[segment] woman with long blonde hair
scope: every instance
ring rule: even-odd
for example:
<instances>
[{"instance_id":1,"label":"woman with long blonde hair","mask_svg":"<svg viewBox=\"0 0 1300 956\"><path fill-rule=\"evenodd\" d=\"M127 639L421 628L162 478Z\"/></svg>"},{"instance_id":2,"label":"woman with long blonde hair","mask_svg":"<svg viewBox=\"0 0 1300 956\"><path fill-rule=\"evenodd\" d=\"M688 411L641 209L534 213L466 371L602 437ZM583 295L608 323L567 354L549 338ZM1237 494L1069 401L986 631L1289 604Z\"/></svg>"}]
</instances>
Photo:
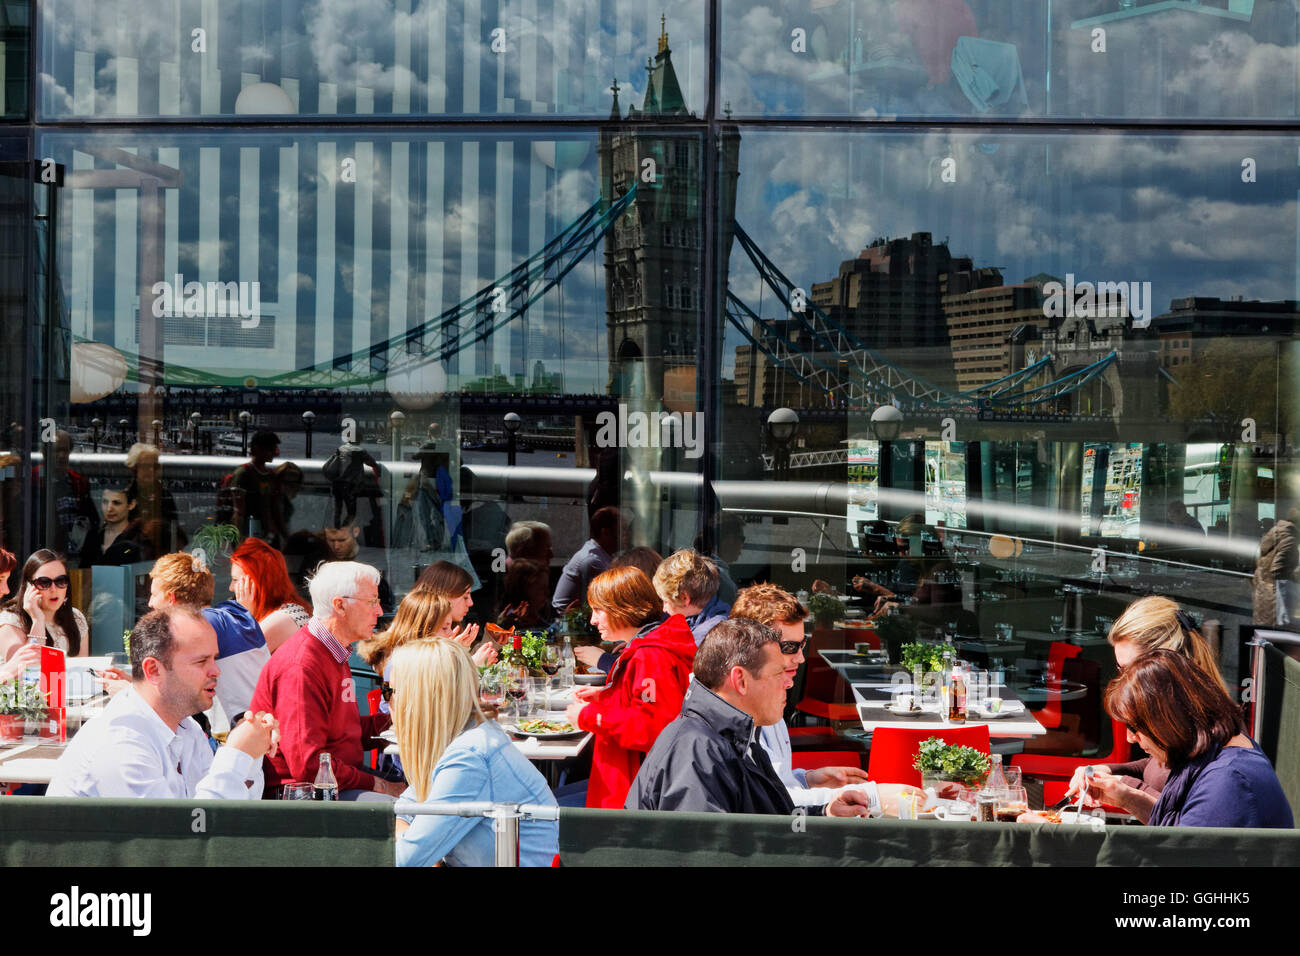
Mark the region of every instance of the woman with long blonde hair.
<instances>
[{"instance_id":1,"label":"woman with long blonde hair","mask_svg":"<svg viewBox=\"0 0 1300 956\"><path fill-rule=\"evenodd\" d=\"M358 652L375 671L387 679L386 668L393 652L403 644L416 640L444 638L465 646L465 632L456 632L454 617L455 602L446 595L423 589L417 589L408 593L399 604L392 623L386 630L359 644ZM492 662L497 658L496 649L490 644L485 644L473 654L474 662L481 667Z\"/></svg>"},{"instance_id":2,"label":"woman with long blonde hair","mask_svg":"<svg viewBox=\"0 0 1300 956\"><path fill-rule=\"evenodd\" d=\"M385 674L386 666L393 652L399 647L411 641L441 637L444 625L449 623L453 604L447 597L433 592L416 590L410 592L402 599L388 628L358 645L358 653L379 674Z\"/></svg>"},{"instance_id":3,"label":"woman with long blonde hair","mask_svg":"<svg viewBox=\"0 0 1300 956\"><path fill-rule=\"evenodd\" d=\"M1228 693L1212 650L1189 615L1174 601L1165 597L1153 595L1132 602L1112 625L1107 638L1114 649L1117 666L1122 673L1137 659L1158 650L1170 651L1185 658L1223 692ZM1094 777L1086 802L1091 805L1107 804L1125 809L1146 824L1169 777L1170 768L1152 755L1120 765L1093 765ZM1074 775L1068 795L1076 795L1083 784L1084 772L1081 767ZM1130 732L1130 742L1137 741Z\"/></svg>"},{"instance_id":4,"label":"woman with long blonde hair","mask_svg":"<svg viewBox=\"0 0 1300 956\"><path fill-rule=\"evenodd\" d=\"M519 751L495 722L486 719L478 704L478 671L465 649L451 640L414 641L398 647L392 656L391 701L395 732L410 786L402 798L424 803L485 801L553 806L557 804L542 775ZM435 865L493 866L495 841L489 818L421 815L398 823L396 858L399 866ZM558 821L524 820L520 826L520 865L549 866L558 850Z\"/></svg>"}]
</instances>

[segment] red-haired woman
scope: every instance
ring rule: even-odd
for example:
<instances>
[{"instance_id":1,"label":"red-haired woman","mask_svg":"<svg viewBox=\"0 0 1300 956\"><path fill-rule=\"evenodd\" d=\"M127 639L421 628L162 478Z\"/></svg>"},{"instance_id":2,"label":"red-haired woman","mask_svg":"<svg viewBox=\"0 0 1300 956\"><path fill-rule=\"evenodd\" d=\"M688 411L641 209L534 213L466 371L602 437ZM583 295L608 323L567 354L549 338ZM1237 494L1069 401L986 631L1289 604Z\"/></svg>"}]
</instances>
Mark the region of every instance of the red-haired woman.
<instances>
[{"instance_id":1,"label":"red-haired woman","mask_svg":"<svg viewBox=\"0 0 1300 956\"><path fill-rule=\"evenodd\" d=\"M256 618L265 637L268 651L272 653L286 640L306 624L311 616L311 608L294 587L288 573L286 563L281 553L262 540L249 537L231 555L231 589L237 601Z\"/></svg>"},{"instance_id":2,"label":"red-haired woman","mask_svg":"<svg viewBox=\"0 0 1300 956\"><path fill-rule=\"evenodd\" d=\"M1129 738L1170 769L1169 779L1151 811L1148 823L1154 826L1293 828L1293 815L1269 759L1246 734L1241 710L1217 680L1177 651L1158 649L1138 657L1110 683L1103 702L1110 716L1127 726Z\"/></svg>"},{"instance_id":3,"label":"red-haired woman","mask_svg":"<svg viewBox=\"0 0 1300 956\"><path fill-rule=\"evenodd\" d=\"M662 602L648 577L637 567L626 566L605 571L590 582L586 599L592 610L591 619L605 641L627 641L627 645L612 666L605 687L578 689L566 715L572 724L595 735L586 806L594 808L623 808L630 788L644 758L665 726L680 714L697 645L683 615L675 614L662 621Z\"/></svg>"}]
</instances>

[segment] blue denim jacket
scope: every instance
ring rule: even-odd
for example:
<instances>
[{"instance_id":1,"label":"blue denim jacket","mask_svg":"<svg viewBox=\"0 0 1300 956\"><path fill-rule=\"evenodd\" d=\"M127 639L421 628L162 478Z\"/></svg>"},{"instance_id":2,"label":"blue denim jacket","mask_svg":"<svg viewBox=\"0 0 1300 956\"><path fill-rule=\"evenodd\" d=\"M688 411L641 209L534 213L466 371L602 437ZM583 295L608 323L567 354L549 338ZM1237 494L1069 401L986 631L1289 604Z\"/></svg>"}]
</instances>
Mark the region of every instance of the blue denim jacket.
<instances>
[{"instance_id":1,"label":"blue denim jacket","mask_svg":"<svg viewBox=\"0 0 1300 956\"><path fill-rule=\"evenodd\" d=\"M541 773L529 762L494 721L488 721L455 737L436 765L426 804L479 801L557 805ZM396 856L397 866L431 866L443 860L449 866L491 866L494 862L494 838L490 819L424 815L408 818L411 826L397 838ZM522 821L520 831L520 866L550 866L558 848L558 823L554 821ZM401 799L415 801L415 793L409 787Z\"/></svg>"}]
</instances>

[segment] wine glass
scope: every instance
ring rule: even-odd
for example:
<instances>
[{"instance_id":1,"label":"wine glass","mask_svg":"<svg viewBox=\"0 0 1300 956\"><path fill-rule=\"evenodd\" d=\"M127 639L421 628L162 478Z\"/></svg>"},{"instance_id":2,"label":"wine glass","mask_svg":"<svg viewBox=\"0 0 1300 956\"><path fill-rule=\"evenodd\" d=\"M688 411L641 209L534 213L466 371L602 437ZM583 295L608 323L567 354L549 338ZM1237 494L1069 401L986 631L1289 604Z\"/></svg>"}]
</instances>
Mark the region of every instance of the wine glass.
<instances>
[{"instance_id":1,"label":"wine glass","mask_svg":"<svg viewBox=\"0 0 1300 956\"><path fill-rule=\"evenodd\" d=\"M516 721L520 720L522 702L527 694L527 686L528 672L526 668L521 666L509 666L503 670L503 686L508 699Z\"/></svg>"},{"instance_id":2,"label":"wine glass","mask_svg":"<svg viewBox=\"0 0 1300 956\"><path fill-rule=\"evenodd\" d=\"M547 676L552 678L559 672L562 662L561 648L554 644L547 644L542 649L540 657L540 665L542 670Z\"/></svg>"},{"instance_id":3,"label":"wine glass","mask_svg":"<svg viewBox=\"0 0 1300 956\"><path fill-rule=\"evenodd\" d=\"M480 703L498 714L506 692L503 677L499 669L493 665L484 669L480 677Z\"/></svg>"}]
</instances>

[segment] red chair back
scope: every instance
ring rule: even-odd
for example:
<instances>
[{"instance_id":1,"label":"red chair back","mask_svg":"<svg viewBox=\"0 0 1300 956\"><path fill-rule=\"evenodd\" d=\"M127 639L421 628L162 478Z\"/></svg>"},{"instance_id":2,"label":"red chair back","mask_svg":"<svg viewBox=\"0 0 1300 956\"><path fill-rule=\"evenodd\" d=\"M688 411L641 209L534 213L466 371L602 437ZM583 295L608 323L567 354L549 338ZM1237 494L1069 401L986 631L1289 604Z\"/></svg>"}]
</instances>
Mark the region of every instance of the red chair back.
<instances>
[{"instance_id":1,"label":"red chair back","mask_svg":"<svg viewBox=\"0 0 1300 956\"><path fill-rule=\"evenodd\" d=\"M1064 642L1052 642L1049 649L1048 668L1048 683L1047 702L1041 710L1035 713L1035 717L1043 727L1050 730L1058 728L1061 723L1061 707L1059 682L1063 677L1065 661L1078 656L1082 651L1082 647Z\"/></svg>"},{"instance_id":2,"label":"red chair back","mask_svg":"<svg viewBox=\"0 0 1300 956\"><path fill-rule=\"evenodd\" d=\"M893 783L920 786L922 782L921 774L912 767L920 744L931 737L939 737L950 745L968 746L987 754L991 752L988 725L946 728L939 730L924 730L905 728L879 728L873 731L867 770L869 778L878 783Z\"/></svg>"},{"instance_id":3,"label":"red chair back","mask_svg":"<svg viewBox=\"0 0 1300 956\"><path fill-rule=\"evenodd\" d=\"M811 770L831 766L839 766L862 767L861 753L854 751L793 751L792 756L792 769Z\"/></svg>"},{"instance_id":4,"label":"red chair back","mask_svg":"<svg viewBox=\"0 0 1300 956\"><path fill-rule=\"evenodd\" d=\"M367 693L366 698L368 711L366 712L371 715L379 713L379 706L382 699L382 688L377 687L372 689ZM372 769L379 770L379 758L380 752L377 748L370 751L370 760Z\"/></svg>"},{"instance_id":5,"label":"red chair back","mask_svg":"<svg viewBox=\"0 0 1300 956\"><path fill-rule=\"evenodd\" d=\"M1130 760L1131 747L1127 739L1127 730L1124 724L1112 719L1112 750L1109 754L1090 757L1060 756L1047 754L1024 753L1011 756L1009 765L1020 767L1025 775L1062 778L1068 782L1077 767L1090 764L1110 765L1126 763Z\"/></svg>"}]
</instances>

